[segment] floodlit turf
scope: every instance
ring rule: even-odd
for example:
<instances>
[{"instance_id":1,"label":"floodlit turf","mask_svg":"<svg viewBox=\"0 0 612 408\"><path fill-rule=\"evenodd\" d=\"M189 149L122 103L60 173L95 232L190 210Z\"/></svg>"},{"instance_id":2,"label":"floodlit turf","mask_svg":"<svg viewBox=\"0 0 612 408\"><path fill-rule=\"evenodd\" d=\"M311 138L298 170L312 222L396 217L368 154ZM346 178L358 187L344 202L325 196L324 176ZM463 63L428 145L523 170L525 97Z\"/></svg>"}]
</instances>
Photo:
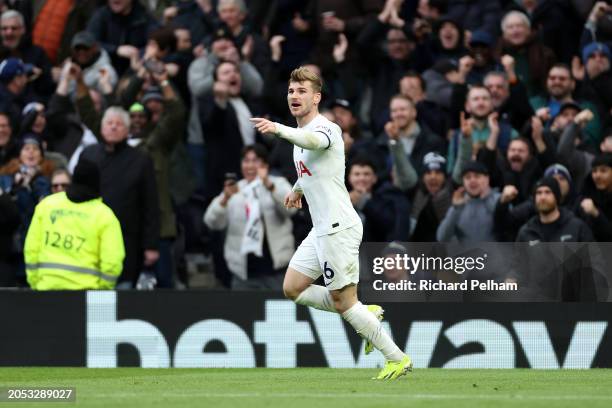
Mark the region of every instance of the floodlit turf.
<instances>
[{"instance_id":1,"label":"floodlit turf","mask_svg":"<svg viewBox=\"0 0 612 408\"><path fill-rule=\"evenodd\" d=\"M362 407L521 407L612 407L612 370L595 369L591 370L464 370L420 369L397 381L386 382L370 380L377 370L311 368L289 369L150 369L130 368L108 369L64 368L0 368L0 386L40 387L63 386L77 388L77 403L27 403L11 404L0 402L0 406L95 407L247 407L284 408L307 407L357 408Z\"/></svg>"}]
</instances>

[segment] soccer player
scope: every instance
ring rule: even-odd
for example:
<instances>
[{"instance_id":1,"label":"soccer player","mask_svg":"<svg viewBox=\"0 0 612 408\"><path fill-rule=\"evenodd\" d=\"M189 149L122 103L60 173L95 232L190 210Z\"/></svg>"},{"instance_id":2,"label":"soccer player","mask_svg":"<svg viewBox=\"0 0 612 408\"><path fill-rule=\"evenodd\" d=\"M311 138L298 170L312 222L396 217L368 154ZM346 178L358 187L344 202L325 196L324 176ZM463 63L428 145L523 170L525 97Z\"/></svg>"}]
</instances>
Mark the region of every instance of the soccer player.
<instances>
[{"instance_id":1,"label":"soccer player","mask_svg":"<svg viewBox=\"0 0 612 408\"><path fill-rule=\"evenodd\" d=\"M366 354L377 348L385 356L386 364L376 379L396 379L412 369L411 359L401 351L381 326L382 308L376 305L364 306L357 298L357 284L359 280L359 264L358 253L363 231L360 218L354 210L344 183L345 169L344 149L341 128L318 113L318 106L321 100L322 80L303 66L292 71L289 81L287 98L290 111L297 121L298 127L293 128L261 118L251 118L258 132L283 138L294 144L293 156L298 176L298 180L289 194L285 197L285 206L289 208L301 208L303 194L308 202L313 224L313 228L292 257L284 279L283 288L285 295L299 304L340 314L366 341ZM326 287L312 284L322 274Z\"/></svg>"}]
</instances>

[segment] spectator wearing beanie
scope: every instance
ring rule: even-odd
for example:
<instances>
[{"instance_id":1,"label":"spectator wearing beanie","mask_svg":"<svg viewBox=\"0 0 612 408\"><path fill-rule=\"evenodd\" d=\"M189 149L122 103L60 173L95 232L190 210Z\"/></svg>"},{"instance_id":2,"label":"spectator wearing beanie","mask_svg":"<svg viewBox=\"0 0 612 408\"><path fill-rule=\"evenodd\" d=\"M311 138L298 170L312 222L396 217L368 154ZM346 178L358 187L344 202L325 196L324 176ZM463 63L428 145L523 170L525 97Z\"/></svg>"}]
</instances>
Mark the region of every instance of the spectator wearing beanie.
<instances>
[{"instance_id":1,"label":"spectator wearing beanie","mask_svg":"<svg viewBox=\"0 0 612 408\"><path fill-rule=\"evenodd\" d=\"M581 220L575 216L567 209L560 207L562 200L561 190L558 182L554 177L550 176L541 179L536 183L533 198L537 214L533 217L521 228L517 237L517 242L593 242L593 236L589 227Z\"/></svg>"},{"instance_id":2,"label":"spectator wearing beanie","mask_svg":"<svg viewBox=\"0 0 612 408\"><path fill-rule=\"evenodd\" d=\"M512 280L518 280L520 285L533 291L533 294L542 300L565 301L597 301L596 284L601 279L596 271L600 266L601 257L587 250L574 253L572 259L586 254L585 259L578 260L580 267L576 267L574 262L562 258L559 262L559 254L555 246L545 246L539 244L554 242L593 242L593 236L589 227L580 219L564 208L560 208L561 192L557 180L552 177L544 177L535 184L534 201L537 212L519 231L517 241L529 244L517 247L516 259L510 274Z\"/></svg>"},{"instance_id":3,"label":"spectator wearing beanie","mask_svg":"<svg viewBox=\"0 0 612 408\"><path fill-rule=\"evenodd\" d=\"M423 159L423 173L419 181L416 176L416 170L409 171L411 165L409 160L405 160L402 167L399 161L394 182L398 187L403 188L412 196L411 225L411 241L420 242L435 242L437 228L447 212L451 204L452 188L452 181L445 175L446 159L441 155L435 152L428 152Z\"/></svg>"},{"instance_id":4,"label":"spectator wearing beanie","mask_svg":"<svg viewBox=\"0 0 612 408\"><path fill-rule=\"evenodd\" d=\"M515 241L519 228L537 213L534 201L531 197L524 201L512 206L512 204L518 193L517 188L513 185L506 185L503 190L499 201L495 211L495 217L496 229L501 232L503 231L502 241ZM579 198L576 191L571 174L565 166L557 163L550 166L544 171L544 177L554 177L559 184L561 194L560 199L560 207L564 208L573 214L577 214L579 206Z\"/></svg>"}]
</instances>

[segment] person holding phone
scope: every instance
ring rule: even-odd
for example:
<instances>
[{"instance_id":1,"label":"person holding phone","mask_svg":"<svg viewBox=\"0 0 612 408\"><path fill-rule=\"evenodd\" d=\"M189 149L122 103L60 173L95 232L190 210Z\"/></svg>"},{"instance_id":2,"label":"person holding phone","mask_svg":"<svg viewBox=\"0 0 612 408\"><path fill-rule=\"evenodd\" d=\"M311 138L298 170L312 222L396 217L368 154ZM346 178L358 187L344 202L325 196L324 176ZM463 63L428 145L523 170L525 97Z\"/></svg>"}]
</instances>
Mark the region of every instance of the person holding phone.
<instances>
[{"instance_id":1,"label":"person holding phone","mask_svg":"<svg viewBox=\"0 0 612 408\"><path fill-rule=\"evenodd\" d=\"M244 148L242 152L241 167L242 179L238 180L236 173L226 173L223 190L212 202L207 209L204 218L205 224L213 230L226 232L224 242L224 257L232 274L231 289L282 289L283 274L295 249L291 217L297 210L284 208L284 198L291 190L291 186L285 178L270 175L266 149L262 145L256 144Z\"/></svg>"}]
</instances>

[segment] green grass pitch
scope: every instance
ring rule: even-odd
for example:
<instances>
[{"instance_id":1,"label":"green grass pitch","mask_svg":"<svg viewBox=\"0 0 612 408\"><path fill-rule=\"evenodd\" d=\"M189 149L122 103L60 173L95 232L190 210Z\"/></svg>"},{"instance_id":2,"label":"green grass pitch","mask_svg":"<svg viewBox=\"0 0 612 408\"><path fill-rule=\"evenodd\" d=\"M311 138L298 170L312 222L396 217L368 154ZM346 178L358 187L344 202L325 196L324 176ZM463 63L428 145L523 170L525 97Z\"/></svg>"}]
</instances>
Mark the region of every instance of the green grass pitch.
<instances>
[{"instance_id":1,"label":"green grass pitch","mask_svg":"<svg viewBox=\"0 0 612 408\"><path fill-rule=\"evenodd\" d=\"M73 407L246 407L285 408L308 407L358 408L363 407L560 407L584 407L591 408L612 406L612 370L530 370L526 369L482 370L418 369L399 380L386 382L370 380L377 370L358 369L301 368L297 369L152 369L130 368L105 369L69 368L0 368L0 387L76 387L77 403L21 403L15 404L0 402L0 406Z\"/></svg>"}]
</instances>

